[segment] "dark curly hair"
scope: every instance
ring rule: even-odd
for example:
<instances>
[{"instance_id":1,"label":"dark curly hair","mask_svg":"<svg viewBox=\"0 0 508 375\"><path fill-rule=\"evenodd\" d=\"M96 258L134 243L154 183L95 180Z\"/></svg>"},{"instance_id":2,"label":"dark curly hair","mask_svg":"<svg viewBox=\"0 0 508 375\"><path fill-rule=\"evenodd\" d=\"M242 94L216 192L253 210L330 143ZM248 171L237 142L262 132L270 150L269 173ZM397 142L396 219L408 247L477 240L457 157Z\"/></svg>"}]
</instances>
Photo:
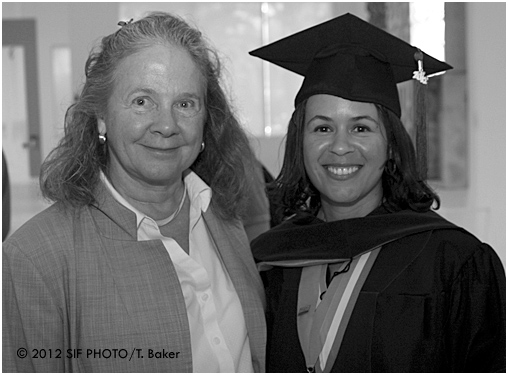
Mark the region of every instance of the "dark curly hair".
<instances>
[{"instance_id":1,"label":"dark curly hair","mask_svg":"<svg viewBox=\"0 0 508 375\"><path fill-rule=\"evenodd\" d=\"M414 146L408 133L401 121L393 112L380 105L375 104L386 132L389 157L385 165L382 177L383 196L384 200L383 204L389 211L394 212L406 209L422 212L428 211L435 202L435 209L439 208L440 200L437 194L430 188L426 182L418 178L419 173L416 161ZM320 193L313 185L307 175L304 164L303 146L305 110L307 100L300 103L293 113L288 128L283 166L279 175L268 188L271 204L273 204L277 223L287 217L299 212L305 212L316 215L321 206Z\"/></svg>"},{"instance_id":2,"label":"dark curly hair","mask_svg":"<svg viewBox=\"0 0 508 375\"><path fill-rule=\"evenodd\" d=\"M125 24L116 32L103 38L100 46L91 52L85 66L86 81L77 100L67 111L65 118L65 133L58 145L48 156L41 167L40 183L43 196L50 200L63 203L67 206L81 206L95 203L95 191L100 182L100 170L106 173L108 162L108 146L100 144L98 138L97 119L106 113L107 104L113 90L116 69L123 59L143 49L157 44L179 46L187 51L203 75L207 84L205 97L207 113L203 137L206 146L191 167L213 190L212 205L219 216L224 219L233 219L241 216L250 182L248 172L252 167L253 157L248 138L236 117L221 84L221 63L217 52L211 48L200 32L175 15L159 12L154 12L135 22Z\"/></svg>"}]
</instances>

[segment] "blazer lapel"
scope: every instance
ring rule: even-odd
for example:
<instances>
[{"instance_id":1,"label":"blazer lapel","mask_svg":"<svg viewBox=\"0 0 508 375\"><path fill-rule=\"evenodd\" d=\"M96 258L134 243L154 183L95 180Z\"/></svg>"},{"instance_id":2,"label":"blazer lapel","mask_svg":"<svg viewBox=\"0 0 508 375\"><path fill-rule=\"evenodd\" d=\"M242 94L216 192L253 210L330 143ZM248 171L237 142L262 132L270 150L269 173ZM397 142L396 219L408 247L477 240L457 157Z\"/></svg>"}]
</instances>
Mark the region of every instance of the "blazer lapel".
<instances>
[{"instance_id":1,"label":"blazer lapel","mask_svg":"<svg viewBox=\"0 0 508 375\"><path fill-rule=\"evenodd\" d=\"M112 278L118 303L118 309L126 314L123 319L127 318L133 325L132 329L139 332L139 345L145 344L146 349L158 344L161 348L170 344L181 352L177 361L172 359L173 370L179 367L181 371L192 371L192 361L190 337L186 308L177 273L164 245L159 241L137 241L136 215L120 204L107 191L102 191L98 205L90 210L95 225L101 236L101 250L105 258L109 272L105 277Z\"/></svg>"},{"instance_id":2,"label":"blazer lapel","mask_svg":"<svg viewBox=\"0 0 508 375\"><path fill-rule=\"evenodd\" d=\"M209 208L203 215L205 223L213 239L241 302L249 337L254 367L255 372L264 372L265 364L266 326L265 324L264 309L265 302L263 285L255 265L245 232L239 221L227 223L218 220Z\"/></svg>"}]
</instances>

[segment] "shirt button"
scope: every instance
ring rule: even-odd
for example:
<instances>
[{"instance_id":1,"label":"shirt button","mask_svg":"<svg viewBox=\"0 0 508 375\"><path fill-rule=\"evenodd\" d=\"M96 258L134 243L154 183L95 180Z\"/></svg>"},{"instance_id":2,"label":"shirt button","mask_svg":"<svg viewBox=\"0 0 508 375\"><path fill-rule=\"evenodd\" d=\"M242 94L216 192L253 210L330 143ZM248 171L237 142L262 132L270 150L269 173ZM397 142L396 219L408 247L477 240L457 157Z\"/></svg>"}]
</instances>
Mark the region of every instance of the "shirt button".
<instances>
[{"instance_id":1,"label":"shirt button","mask_svg":"<svg viewBox=\"0 0 508 375\"><path fill-rule=\"evenodd\" d=\"M216 345L219 345L221 341L220 340L218 337L216 337L213 339L213 343Z\"/></svg>"},{"instance_id":2,"label":"shirt button","mask_svg":"<svg viewBox=\"0 0 508 375\"><path fill-rule=\"evenodd\" d=\"M209 295L205 293L205 294L202 295L201 300L206 302L208 300L209 296Z\"/></svg>"}]
</instances>

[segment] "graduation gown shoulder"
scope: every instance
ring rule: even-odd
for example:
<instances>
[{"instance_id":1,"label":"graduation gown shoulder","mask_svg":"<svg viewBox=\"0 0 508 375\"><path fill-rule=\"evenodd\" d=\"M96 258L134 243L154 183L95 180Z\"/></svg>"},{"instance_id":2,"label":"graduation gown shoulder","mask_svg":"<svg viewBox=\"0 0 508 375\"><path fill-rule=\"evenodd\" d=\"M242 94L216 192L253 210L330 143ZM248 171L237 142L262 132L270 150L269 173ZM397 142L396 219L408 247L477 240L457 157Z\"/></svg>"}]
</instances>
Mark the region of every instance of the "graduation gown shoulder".
<instances>
[{"instance_id":1,"label":"graduation gown shoulder","mask_svg":"<svg viewBox=\"0 0 508 375\"><path fill-rule=\"evenodd\" d=\"M384 244L361 291L347 327L344 338L332 371L337 372L505 372L505 273L498 256L490 246L481 242L468 232L449 223L434 213L421 216L426 225L417 224L419 214L409 213L416 220L406 227L420 227L416 230L401 232L406 216L398 223L395 215L392 221L386 221L386 215L377 215L376 220L346 219L333 229L321 225L321 235L328 248L317 247L309 251L299 248L294 251L290 248L300 241L287 233L297 227L305 234L307 225L320 225L315 219L296 218L253 242L253 252L259 263L290 258L294 252L324 258L347 257L339 250L345 248L348 255L360 253L376 243ZM302 268L273 266L268 271L262 272L268 301L269 342L267 352L267 371L272 372L306 372L305 362L298 338L296 312L299 282ZM398 233L391 242L387 233ZM330 248L334 241L336 251Z\"/></svg>"}]
</instances>

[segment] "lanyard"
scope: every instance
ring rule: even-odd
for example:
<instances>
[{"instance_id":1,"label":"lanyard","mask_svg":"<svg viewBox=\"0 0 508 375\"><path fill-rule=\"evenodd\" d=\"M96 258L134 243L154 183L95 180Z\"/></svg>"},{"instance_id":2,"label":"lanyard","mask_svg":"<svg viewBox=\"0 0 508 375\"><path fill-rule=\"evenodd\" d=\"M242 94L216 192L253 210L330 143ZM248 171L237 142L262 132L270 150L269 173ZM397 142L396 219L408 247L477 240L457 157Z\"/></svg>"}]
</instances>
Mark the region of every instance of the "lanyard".
<instances>
[{"instance_id":1,"label":"lanyard","mask_svg":"<svg viewBox=\"0 0 508 375\"><path fill-rule=\"evenodd\" d=\"M303 268L299 287L297 316L298 334L306 362L307 370L311 372L330 372L339 351L348 322L361 289L381 248L380 247L352 259L347 272L340 273L333 278L327 289L324 281L328 264L314 265ZM345 268L348 264L343 264L339 272Z\"/></svg>"}]
</instances>

